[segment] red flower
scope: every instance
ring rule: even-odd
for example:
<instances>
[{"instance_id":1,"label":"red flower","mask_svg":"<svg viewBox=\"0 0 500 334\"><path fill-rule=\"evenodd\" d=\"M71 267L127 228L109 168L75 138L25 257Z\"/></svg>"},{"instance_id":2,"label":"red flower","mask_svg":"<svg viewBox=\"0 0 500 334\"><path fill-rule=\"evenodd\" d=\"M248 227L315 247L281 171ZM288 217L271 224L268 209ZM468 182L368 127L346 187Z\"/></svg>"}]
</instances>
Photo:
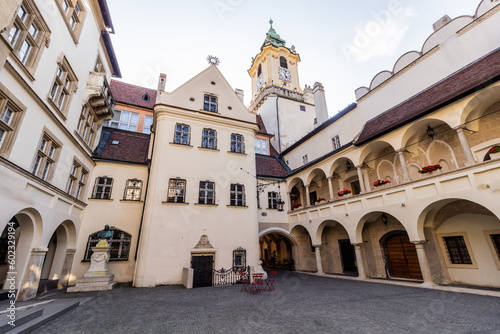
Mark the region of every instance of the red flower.
<instances>
[{"instance_id":1,"label":"red flower","mask_svg":"<svg viewBox=\"0 0 500 334\"><path fill-rule=\"evenodd\" d=\"M351 193L351 190L346 189L348 188L343 188L343 190L341 190L338 194L338 196L341 196Z\"/></svg>"},{"instance_id":2,"label":"red flower","mask_svg":"<svg viewBox=\"0 0 500 334\"><path fill-rule=\"evenodd\" d=\"M443 168L438 164L435 165L431 165L424 167L420 170L418 172L422 174L429 173L429 174L436 170L439 170Z\"/></svg>"},{"instance_id":3,"label":"red flower","mask_svg":"<svg viewBox=\"0 0 500 334\"><path fill-rule=\"evenodd\" d=\"M300 203L296 203L292 206L295 208L297 208L301 206L301 204Z\"/></svg>"},{"instance_id":4,"label":"red flower","mask_svg":"<svg viewBox=\"0 0 500 334\"><path fill-rule=\"evenodd\" d=\"M500 153L500 146L495 146L491 148L490 149L488 152L489 154Z\"/></svg>"}]
</instances>

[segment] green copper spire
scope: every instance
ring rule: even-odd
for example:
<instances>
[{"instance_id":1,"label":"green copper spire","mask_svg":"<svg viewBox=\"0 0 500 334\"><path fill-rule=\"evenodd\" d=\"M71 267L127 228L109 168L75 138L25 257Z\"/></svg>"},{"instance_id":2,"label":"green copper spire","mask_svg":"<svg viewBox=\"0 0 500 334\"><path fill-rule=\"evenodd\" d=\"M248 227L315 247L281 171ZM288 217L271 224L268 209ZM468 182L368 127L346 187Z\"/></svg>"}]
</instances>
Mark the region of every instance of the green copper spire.
<instances>
[{"instance_id":1,"label":"green copper spire","mask_svg":"<svg viewBox=\"0 0 500 334\"><path fill-rule=\"evenodd\" d=\"M276 33L276 32L272 25L273 25L274 22L271 18L269 22L270 24L270 28L266 35L266 39L261 49L265 46L271 44L276 47L284 46L286 45L286 41L280 37L280 35Z\"/></svg>"}]
</instances>

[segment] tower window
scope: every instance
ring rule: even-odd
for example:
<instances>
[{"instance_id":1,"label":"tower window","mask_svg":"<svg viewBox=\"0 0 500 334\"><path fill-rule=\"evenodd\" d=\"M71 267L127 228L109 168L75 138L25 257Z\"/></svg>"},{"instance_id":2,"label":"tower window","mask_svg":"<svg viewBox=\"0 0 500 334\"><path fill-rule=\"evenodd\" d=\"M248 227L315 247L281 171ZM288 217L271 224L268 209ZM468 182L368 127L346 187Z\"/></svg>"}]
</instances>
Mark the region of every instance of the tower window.
<instances>
[{"instance_id":1,"label":"tower window","mask_svg":"<svg viewBox=\"0 0 500 334\"><path fill-rule=\"evenodd\" d=\"M300 110L302 111L306 111L306 107L304 105L300 105Z\"/></svg>"},{"instance_id":2,"label":"tower window","mask_svg":"<svg viewBox=\"0 0 500 334\"><path fill-rule=\"evenodd\" d=\"M262 73L262 68L261 63L258 68L257 75L258 78Z\"/></svg>"},{"instance_id":3,"label":"tower window","mask_svg":"<svg viewBox=\"0 0 500 334\"><path fill-rule=\"evenodd\" d=\"M287 69L288 67L287 61L285 57L281 56L280 59L280 67Z\"/></svg>"}]
</instances>

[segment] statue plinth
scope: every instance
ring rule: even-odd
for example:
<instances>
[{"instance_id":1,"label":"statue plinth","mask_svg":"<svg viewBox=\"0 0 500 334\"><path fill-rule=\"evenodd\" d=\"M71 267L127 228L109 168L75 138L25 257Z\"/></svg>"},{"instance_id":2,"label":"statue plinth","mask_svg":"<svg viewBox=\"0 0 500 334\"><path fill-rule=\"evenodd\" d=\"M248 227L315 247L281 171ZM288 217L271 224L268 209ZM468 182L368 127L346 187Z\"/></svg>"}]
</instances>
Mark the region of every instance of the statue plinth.
<instances>
[{"instance_id":1,"label":"statue plinth","mask_svg":"<svg viewBox=\"0 0 500 334\"><path fill-rule=\"evenodd\" d=\"M110 247L106 239L101 239L97 246L92 248L93 253L91 257L91 264L89 269L83 277L77 278L76 282L76 286L68 288L66 292L96 291L110 290L118 283L114 282L113 283L114 275L109 273L107 265L110 257L109 253Z\"/></svg>"}]
</instances>

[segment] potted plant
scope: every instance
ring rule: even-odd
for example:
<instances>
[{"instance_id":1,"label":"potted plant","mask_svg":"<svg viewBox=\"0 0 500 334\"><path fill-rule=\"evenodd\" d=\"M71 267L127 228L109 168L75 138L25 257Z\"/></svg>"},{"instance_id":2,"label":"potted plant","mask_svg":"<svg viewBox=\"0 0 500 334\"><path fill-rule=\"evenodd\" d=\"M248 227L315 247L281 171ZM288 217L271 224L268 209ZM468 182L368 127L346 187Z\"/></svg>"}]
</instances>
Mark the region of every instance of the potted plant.
<instances>
[{"instance_id":1,"label":"potted plant","mask_svg":"<svg viewBox=\"0 0 500 334\"><path fill-rule=\"evenodd\" d=\"M346 188L343 188L339 193L338 191L338 196L341 197L345 195L347 195L351 193L352 191Z\"/></svg>"},{"instance_id":2,"label":"potted plant","mask_svg":"<svg viewBox=\"0 0 500 334\"><path fill-rule=\"evenodd\" d=\"M318 197L320 198L316 199L316 203L318 203L318 204L326 202L326 199L324 198Z\"/></svg>"},{"instance_id":3,"label":"potted plant","mask_svg":"<svg viewBox=\"0 0 500 334\"><path fill-rule=\"evenodd\" d=\"M301 207L302 205L299 203L294 203L293 205L293 209L297 209Z\"/></svg>"},{"instance_id":4,"label":"potted plant","mask_svg":"<svg viewBox=\"0 0 500 334\"><path fill-rule=\"evenodd\" d=\"M422 169L418 171L421 174L430 174L434 171L442 169L442 167L438 164L436 165L431 165L423 167Z\"/></svg>"},{"instance_id":5,"label":"potted plant","mask_svg":"<svg viewBox=\"0 0 500 334\"><path fill-rule=\"evenodd\" d=\"M373 183L374 187L378 187L383 185L386 184L390 183L392 182L388 179L383 180L379 179Z\"/></svg>"},{"instance_id":6,"label":"potted plant","mask_svg":"<svg viewBox=\"0 0 500 334\"><path fill-rule=\"evenodd\" d=\"M488 152L490 156L491 160L500 159L500 146L495 146L491 148L490 148Z\"/></svg>"}]
</instances>

